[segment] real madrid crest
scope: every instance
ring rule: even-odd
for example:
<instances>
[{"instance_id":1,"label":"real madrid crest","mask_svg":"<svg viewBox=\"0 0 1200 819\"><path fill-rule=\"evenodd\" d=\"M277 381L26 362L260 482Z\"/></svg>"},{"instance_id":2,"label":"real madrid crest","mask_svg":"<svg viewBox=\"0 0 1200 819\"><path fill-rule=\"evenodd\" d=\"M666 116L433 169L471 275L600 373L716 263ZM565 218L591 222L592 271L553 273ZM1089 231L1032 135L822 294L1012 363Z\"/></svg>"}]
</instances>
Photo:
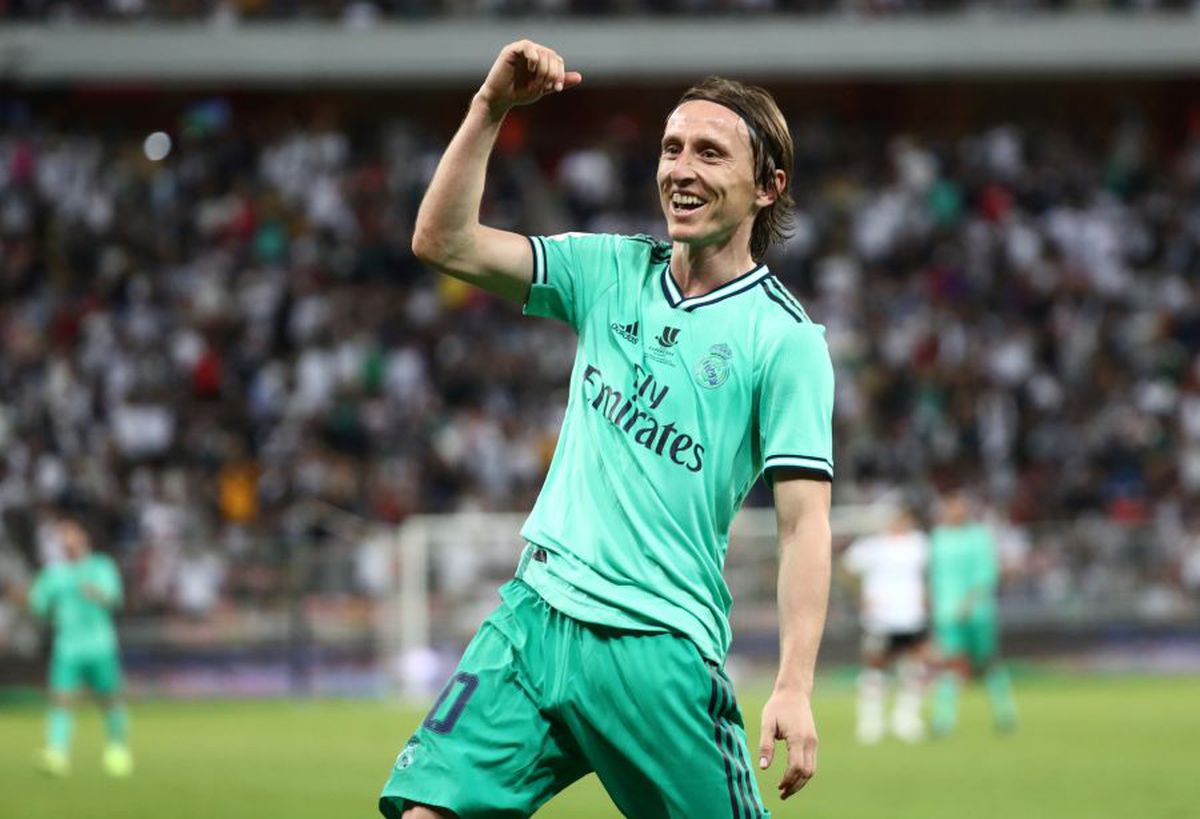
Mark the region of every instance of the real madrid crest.
<instances>
[{"instance_id":1,"label":"real madrid crest","mask_svg":"<svg viewBox=\"0 0 1200 819\"><path fill-rule=\"evenodd\" d=\"M725 383L730 373L730 360L732 356L732 352L728 344L715 344L710 348L709 352L698 361L693 371L694 376L699 384L705 388L714 389Z\"/></svg>"}]
</instances>

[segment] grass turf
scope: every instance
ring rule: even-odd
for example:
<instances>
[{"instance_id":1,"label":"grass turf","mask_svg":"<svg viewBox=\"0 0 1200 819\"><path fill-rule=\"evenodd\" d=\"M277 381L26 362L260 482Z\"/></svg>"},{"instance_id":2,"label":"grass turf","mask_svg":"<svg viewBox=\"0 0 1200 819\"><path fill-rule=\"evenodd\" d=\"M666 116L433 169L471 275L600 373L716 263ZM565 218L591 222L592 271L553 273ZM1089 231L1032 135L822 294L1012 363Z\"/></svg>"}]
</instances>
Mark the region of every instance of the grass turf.
<instances>
[{"instance_id":1,"label":"grass turf","mask_svg":"<svg viewBox=\"0 0 1200 819\"><path fill-rule=\"evenodd\" d=\"M853 689L848 683L823 682L816 705L821 744L818 777L801 793L782 805L773 795L782 759L759 782L774 817L894 819L973 819L1139 817L1178 819L1200 816L1193 779L1200 725L1195 678L1020 678L1016 687L1022 723L1014 736L993 736L982 691L974 687L964 698L960 730L952 737L911 747L892 741L866 749L853 742ZM396 754L423 713L374 701L310 701L224 702L135 702L132 711L137 773L127 781L109 781L100 771L101 726L95 708L80 709L73 773L65 780L51 780L33 771L32 757L42 738L42 710L35 704L0 708L0 813L7 819L46 819L73 816L107 819L191 818L254 819L376 816L375 799ZM595 819L618 816L594 777L586 777L539 812L539 819ZM763 692L743 685L741 695L753 742Z\"/></svg>"}]
</instances>

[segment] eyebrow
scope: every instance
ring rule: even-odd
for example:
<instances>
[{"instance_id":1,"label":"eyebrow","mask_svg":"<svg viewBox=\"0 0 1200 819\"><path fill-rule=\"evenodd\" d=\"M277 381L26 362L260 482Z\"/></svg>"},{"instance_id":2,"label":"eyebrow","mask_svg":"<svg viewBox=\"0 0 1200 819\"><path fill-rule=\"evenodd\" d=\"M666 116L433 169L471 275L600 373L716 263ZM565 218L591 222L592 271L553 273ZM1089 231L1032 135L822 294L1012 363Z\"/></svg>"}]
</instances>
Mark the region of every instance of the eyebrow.
<instances>
[{"instance_id":1,"label":"eyebrow","mask_svg":"<svg viewBox=\"0 0 1200 819\"><path fill-rule=\"evenodd\" d=\"M694 139L695 144L700 148L714 148L725 154L732 154L732 146L725 142L717 138L705 135L699 136ZM679 143L683 141L679 135L669 132L664 134L660 142L660 147L665 147L671 143Z\"/></svg>"}]
</instances>

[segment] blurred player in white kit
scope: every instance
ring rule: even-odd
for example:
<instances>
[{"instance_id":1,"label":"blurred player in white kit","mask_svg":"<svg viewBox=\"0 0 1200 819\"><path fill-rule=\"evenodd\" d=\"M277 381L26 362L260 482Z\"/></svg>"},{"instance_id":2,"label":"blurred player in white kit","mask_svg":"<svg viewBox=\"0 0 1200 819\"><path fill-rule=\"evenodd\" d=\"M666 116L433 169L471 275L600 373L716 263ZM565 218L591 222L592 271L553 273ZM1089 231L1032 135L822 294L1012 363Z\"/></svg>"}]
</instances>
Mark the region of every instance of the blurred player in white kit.
<instances>
[{"instance_id":1,"label":"blurred player in white kit","mask_svg":"<svg viewBox=\"0 0 1200 819\"><path fill-rule=\"evenodd\" d=\"M930 544L911 510L901 507L894 516L885 532L856 540L842 553L842 569L859 580L863 670L860 675L857 711L857 737L863 744L875 744L882 740L886 731L886 701L889 669L895 667L897 686L890 722L891 732L904 741L915 742L925 737L925 728L921 713L925 680L929 637L926 577Z\"/></svg>"}]
</instances>

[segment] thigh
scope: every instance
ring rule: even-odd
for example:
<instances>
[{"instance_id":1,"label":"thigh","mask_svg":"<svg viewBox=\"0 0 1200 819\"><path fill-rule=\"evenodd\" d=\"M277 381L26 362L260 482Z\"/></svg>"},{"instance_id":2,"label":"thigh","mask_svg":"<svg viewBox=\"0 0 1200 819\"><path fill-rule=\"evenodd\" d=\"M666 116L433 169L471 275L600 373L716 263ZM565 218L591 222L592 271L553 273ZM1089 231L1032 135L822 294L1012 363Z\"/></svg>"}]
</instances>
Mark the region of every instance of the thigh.
<instances>
[{"instance_id":1,"label":"thigh","mask_svg":"<svg viewBox=\"0 0 1200 819\"><path fill-rule=\"evenodd\" d=\"M456 671L415 733L400 751L380 797L379 808L388 819L398 819L412 802L448 809L464 819L517 819L529 816L548 799L587 772L586 763L571 739L541 713L533 692L518 670L519 664L509 636L517 617L505 603L484 623L469 646Z\"/></svg>"},{"instance_id":2,"label":"thigh","mask_svg":"<svg viewBox=\"0 0 1200 819\"><path fill-rule=\"evenodd\" d=\"M119 694L123 686L123 682L119 658L115 653L108 653L88 660L83 666L83 675L89 687L102 697L109 698Z\"/></svg>"},{"instance_id":3,"label":"thigh","mask_svg":"<svg viewBox=\"0 0 1200 819\"><path fill-rule=\"evenodd\" d=\"M865 663L873 667L881 665L887 654L888 646L888 634L875 630L863 630L860 642L860 651Z\"/></svg>"},{"instance_id":4,"label":"thigh","mask_svg":"<svg viewBox=\"0 0 1200 819\"><path fill-rule=\"evenodd\" d=\"M968 641L964 625L958 622L943 622L936 625L935 630L935 637L938 650L944 657L952 657L964 654L967 649Z\"/></svg>"},{"instance_id":5,"label":"thigh","mask_svg":"<svg viewBox=\"0 0 1200 819\"><path fill-rule=\"evenodd\" d=\"M988 615L982 615L971 618L966 629L968 633L967 648L970 658L975 665L981 666L993 659L997 652L998 646L998 630L995 617Z\"/></svg>"},{"instance_id":6,"label":"thigh","mask_svg":"<svg viewBox=\"0 0 1200 819\"><path fill-rule=\"evenodd\" d=\"M52 693L62 695L71 695L78 691L83 679L83 670L82 665L77 659L52 655L49 670L49 686Z\"/></svg>"},{"instance_id":7,"label":"thigh","mask_svg":"<svg viewBox=\"0 0 1200 819\"><path fill-rule=\"evenodd\" d=\"M588 651L586 681L576 687L583 695L569 710L572 729L590 763L623 815L636 819L719 819L754 819L769 816L761 800L747 750L744 727L731 684L722 672L704 662L691 642L675 635L627 635L606 640L607 645Z\"/></svg>"}]
</instances>

